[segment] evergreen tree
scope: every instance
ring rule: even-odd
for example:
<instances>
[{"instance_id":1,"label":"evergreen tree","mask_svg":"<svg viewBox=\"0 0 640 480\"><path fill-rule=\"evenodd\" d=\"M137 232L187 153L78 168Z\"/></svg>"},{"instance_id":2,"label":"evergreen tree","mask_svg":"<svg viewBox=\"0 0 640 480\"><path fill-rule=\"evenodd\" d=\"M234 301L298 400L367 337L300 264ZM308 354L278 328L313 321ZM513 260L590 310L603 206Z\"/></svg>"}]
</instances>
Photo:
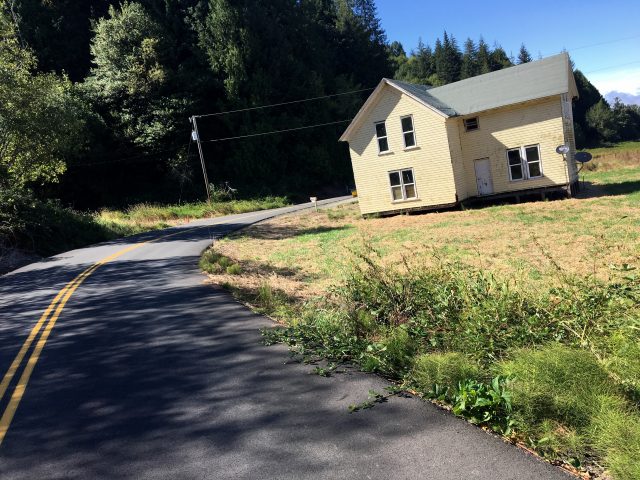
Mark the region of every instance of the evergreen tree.
<instances>
[{"instance_id":1,"label":"evergreen tree","mask_svg":"<svg viewBox=\"0 0 640 480\"><path fill-rule=\"evenodd\" d=\"M388 51L389 59L393 66L395 72L399 71L400 69L408 60L406 53L401 43L397 41L394 41L387 47Z\"/></svg>"},{"instance_id":2,"label":"evergreen tree","mask_svg":"<svg viewBox=\"0 0 640 480\"><path fill-rule=\"evenodd\" d=\"M640 139L640 106L636 105L626 105L621 102L619 98L616 98L612 110L616 132L617 132L620 140L624 141Z\"/></svg>"},{"instance_id":3,"label":"evergreen tree","mask_svg":"<svg viewBox=\"0 0 640 480\"><path fill-rule=\"evenodd\" d=\"M421 39L418 45L418 49L416 53L417 75L421 82L422 83L427 83L429 78L435 73L434 56L432 49L429 45L425 46Z\"/></svg>"},{"instance_id":4,"label":"evergreen tree","mask_svg":"<svg viewBox=\"0 0 640 480\"><path fill-rule=\"evenodd\" d=\"M576 133L576 144L580 147L595 145L597 143L598 133L592 129L587 120L587 111L593 107L599 102L604 99L597 89L584 75L580 70L575 70L574 75L579 96L578 100L573 104L573 113L575 128L576 132L581 132L583 138L579 139Z\"/></svg>"},{"instance_id":5,"label":"evergreen tree","mask_svg":"<svg viewBox=\"0 0 640 480\"><path fill-rule=\"evenodd\" d=\"M606 142L619 141L619 135L616 129L616 124L614 115L606 101L601 99L587 111L586 116L587 125L596 132L600 140Z\"/></svg>"},{"instance_id":6,"label":"evergreen tree","mask_svg":"<svg viewBox=\"0 0 640 480\"><path fill-rule=\"evenodd\" d=\"M442 85L445 83L440 76L442 70L444 70L445 62L446 62L444 50L442 42L439 37L437 38L435 44L433 55L434 73L431 80L432 84L436 86Z\"/></svg>"},{"instance_id":7,"label":"evergreen tree","mask_svg":"<svg viewBox=\"0 0 640 480\"><path fill-rule=\"evenodd\" d=\"M513 66L513 62L510 60L505 51L500 45L496 45L493 50L490 54L489 58L490 66L491 71L499 70Z\"/></svg>"},{"instance_id":8,"label":"evergreen tree","mask_svg":"<svg viewBox=\"0 0 640 480\"><path fill-rule=\"evenodd\" d=\"M481 36L478 44L477 59L477 63L478 73L481 74L489 73L491 71L491 54L490 49L488 45Z\"/></svg>"},{"instance_id":9,"label":"evergreen tree","mask_svg":"<svg viewBox=\"0 0 640 480\"><path fill-rule=\"evenodd\" d=\"M462 58L460 78L463 79L473 77L479 74L480 69L478 63L478 51L475 44L471 38L469 38L465 41L464 48L464 52Z\"/></svg>"},{"instance_id":10,"label":"evergreen tree","mask_svg":"<svg viewBox=\"0 0 640 480\"><path fill-rule=\"evenodd\" d=\"M518 58L518 64L520 64L527 63L532 61L532 58L530 54L523 43L522 43L519 51Z\"/></svg>"},{"instance_id":11,"label":"evergreen tree","mask_svg":"<svg viewBox=\"0 0 640 480\"><path fill-rule=\"evenodd\" d=\"M437 52L437 47L436 45L435 66L436 73L440 81L444 84L450 83L459 80L462 61L462 55L459 50L457 43L454 37L448 35L445 30L439 54Z\"/></svg>"}]
</instances>

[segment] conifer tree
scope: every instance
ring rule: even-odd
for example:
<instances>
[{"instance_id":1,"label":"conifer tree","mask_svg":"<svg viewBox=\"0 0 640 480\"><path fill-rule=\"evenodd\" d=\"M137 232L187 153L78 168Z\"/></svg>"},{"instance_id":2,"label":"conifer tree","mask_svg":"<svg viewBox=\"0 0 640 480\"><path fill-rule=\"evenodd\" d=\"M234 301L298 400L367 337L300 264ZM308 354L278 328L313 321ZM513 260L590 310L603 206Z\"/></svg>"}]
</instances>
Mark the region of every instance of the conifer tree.
<instances>
[{"instance_id":1,"label":"conifer tree","mask_svg":"<svg viewBox=\"0 0 640 480\"><path fill-rule=\"evenodd\" d=\"M445 84L457 81L460 77L460 71L462 60L462 55L459 50L457 43L454 37L448 35L445 30L441 46L439 55L436 51L435 58L435 67L436 73L440 81Z\"/></svg>"},{"instance_id":2,"label":"conifer tree","mask_svg":"<svg viewBox=\"0 0 640 480\"><path fill-rule=\"evenodd\" d=\"M433 53L430 46L425 46L421 39L419 41L417 50L415 54L416 60L416 73L421 82L422 83L426 83L428 79L435 71Z\"/></svg>"},{"instance_id":3,"label":"conifer tree","mask_svg":"<svg viewBox=\"0 0 640 480\"><path fill-rule=\"evenodd\" d=\"M499 70L513 66L513 63L508 56L505 51L501 46L496 44L493 50L490 55L490 65L491 71Z\"/></svg>"},{"instance_id":4,"label":"conifer tree","mask_svg":"<svg viewBox=\"0 0 640 480\"><path fill-rule=\"evenodd\" d=\"M532 61L532 58L530 54L523 43L522 42L517 59L519 64L527 63Z\"/></svg>"},{"instance_id":5,"label":"conifer tree","mask_svg":"<svg viewBox=\"0 0 640 480\"><path fill-rule=\"evenodd\" d=\"M478 52L475 44L471 38L469 38L465 41L464 48L464 52L462 58L461 68L460 79L470 78L479 74L479 69L477 55L478 57Z\"/></svg>"},{"instance_id":6,"label":"conifer tree","mask_svg":"<svg viewBox=\"0 0 640 480\"><path fill-rule=\"evenodd\" d=\"M490 49L488 45L481 36L478 44L477 55L477 63L478 73L481 74L489 73L491 70L491 54Z\"/></svg>"}]
</instances>

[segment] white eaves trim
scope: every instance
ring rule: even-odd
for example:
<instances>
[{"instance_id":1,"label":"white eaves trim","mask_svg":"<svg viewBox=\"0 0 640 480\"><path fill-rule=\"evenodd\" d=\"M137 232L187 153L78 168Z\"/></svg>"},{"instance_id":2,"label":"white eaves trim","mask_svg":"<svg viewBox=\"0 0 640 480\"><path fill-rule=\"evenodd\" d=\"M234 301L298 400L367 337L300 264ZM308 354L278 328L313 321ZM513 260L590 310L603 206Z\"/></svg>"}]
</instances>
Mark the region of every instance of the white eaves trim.
<instances>
[{"instance_id":1,"label":"white eaves trim","mask_svg":"<svg viewBox=\"0 0 640 480\"><path fill-rule=\"evenodd\" d=\"M432 106L395 83L391 79L383 78L363 105L345 131L339 139L339 141L348 141L351 137L354 131L359 127L368 111L378 100L385 85L388 85L398 90L435 113L445 118L449 118L450 116Z\"/></svg>"}]
</instances>

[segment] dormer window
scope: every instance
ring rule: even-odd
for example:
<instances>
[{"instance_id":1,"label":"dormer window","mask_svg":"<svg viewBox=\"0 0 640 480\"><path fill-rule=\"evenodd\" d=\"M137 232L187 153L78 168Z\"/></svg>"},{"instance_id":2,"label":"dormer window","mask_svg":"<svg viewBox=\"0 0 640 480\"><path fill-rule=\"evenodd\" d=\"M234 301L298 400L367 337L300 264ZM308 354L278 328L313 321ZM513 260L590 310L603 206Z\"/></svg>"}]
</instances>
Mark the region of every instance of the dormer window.
<instances>
[{"instance_id":1,"label":"dormer window","mask_svg":"<svg viewBox=\"0 0 640 480\"><path fill-rule=\"evenodd\" d=\"M477 130L479 127L478 121L478 117L471 117L473 118L468 118L463 120L466 132Z\"/></svg>"},{"instance_id":2,"label":"dormer window","mask_svg":"<svg viewBox=\"0 0 640 480\"><path fill-rule=\"evenodd\" d=\"M379 153L384 153L389 152L389 146L387 137L386 126L384 121L375 123L377 141L378 143Z\"/></svg>"},{"instance_id":3,"label":"dormer window","mask_svg":"<svg viewBox=\"0 0 640 480\"><path fill-rule=\"evenodd\" d=\"M412 115L401 117L401 123L403 134L404 141L404 145L405 149L417 146L416 145L415 135Z\"/></svg>"}]
</instances>

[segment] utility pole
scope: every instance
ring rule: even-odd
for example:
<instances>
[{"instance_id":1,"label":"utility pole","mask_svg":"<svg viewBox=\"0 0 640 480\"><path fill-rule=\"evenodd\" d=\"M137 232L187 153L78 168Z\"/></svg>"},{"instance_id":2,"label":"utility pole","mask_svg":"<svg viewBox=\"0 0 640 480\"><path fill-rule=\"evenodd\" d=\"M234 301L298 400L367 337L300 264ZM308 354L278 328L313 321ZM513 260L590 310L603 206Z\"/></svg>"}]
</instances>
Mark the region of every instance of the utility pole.
<instances>
[{"instance_id":1,"label":"utility pole","mask_svg":"<svg viewBox=\"0 0 640 480\"><path fill-rule=\"evenodd\" d=\"M211 196L210 187L207 174L206 169L200 138L198 130L196 117L195 115L189 118L193 126L192 138L197 142L198 149L202 167L203 173L208 202L211 203Z\"/></svg>"}]
</instances>

